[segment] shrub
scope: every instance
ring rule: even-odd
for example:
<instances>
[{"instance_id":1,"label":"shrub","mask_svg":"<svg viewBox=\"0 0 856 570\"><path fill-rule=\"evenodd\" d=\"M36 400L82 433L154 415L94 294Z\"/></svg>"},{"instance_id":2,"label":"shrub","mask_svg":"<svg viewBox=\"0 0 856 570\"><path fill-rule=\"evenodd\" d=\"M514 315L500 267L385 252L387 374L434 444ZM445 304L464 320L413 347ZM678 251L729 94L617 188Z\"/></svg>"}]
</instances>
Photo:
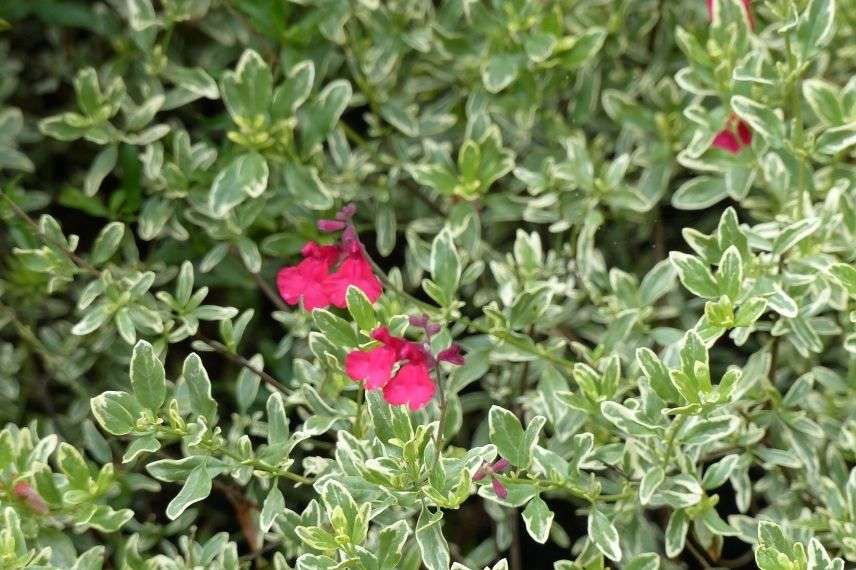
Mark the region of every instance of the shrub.
<instances>
[{"instance_id":1,"label":"shrub","mask_svg":"<svg viewBox=\"0 0 856 570\"><path fill-rule=\"evenodd\" d=\"M840 570L856 561L856 107L856 2L827 0L638 0L563 2L512 0L34 0L0 3L0 426L0 568L367 570L757 568L764 570Z\"/></svg>"}]
</instances>

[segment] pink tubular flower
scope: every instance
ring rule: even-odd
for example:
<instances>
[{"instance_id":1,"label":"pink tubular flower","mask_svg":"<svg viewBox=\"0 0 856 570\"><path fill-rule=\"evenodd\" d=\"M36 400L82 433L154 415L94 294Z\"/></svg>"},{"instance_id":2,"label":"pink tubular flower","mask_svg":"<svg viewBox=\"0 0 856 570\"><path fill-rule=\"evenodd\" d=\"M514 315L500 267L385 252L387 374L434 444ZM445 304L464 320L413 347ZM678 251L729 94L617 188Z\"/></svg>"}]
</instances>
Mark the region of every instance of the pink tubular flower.
<instances>
[{"instance_id":1,"label":"pink tubular flower","mask_svg":"<svg viewBox=\"0 0 856 570\"><path fill-rule=\"evenodd\" d=\"M352 203L341 210L337 215L335 220L322 220L317 224L320 230L328 233L342 230L341 242L336 245L319 245L314 242L307 242L302 251L304 259L296 265L282 268L277 275L277 287L282 298L290 305L295 305L302 301L304 309L311 310L318 308L325 308L331 305L341 308L345 308L348 287L352 285L362 290L371 302L375 302L382 292L382 287L374 272L356 232L350 220L356 210Z\"/></svg>"},{"instance_id":2,"label":"pink tubular flower","mask_svg":"<svg viewBox=\"0 0 856 570\"><path fill-rule=\"evenodd\" d=\"M382 389L384 398L390 405L407 405L414 411L421 409L432 399L436 391L436 384L431 376L430 367L437 362L429 352L427 344L422 344L392 335L386 327L379 327L372 332L372 338L383 345L369 350L356 350L347 354L345 360L345 370L348 376L355 381L363 382L366 389ZM462 363L464 358L457 352L457 359Z\"/></svg>"},{"instance_id":3,"label":"pink tubular flower","mask_svg":"<svg viewBox=\"0 0 856 570\"><path fill-rule=\"evenodd\" d=\"M402 405L407 404L413 412L422 408L432 399L436 390L436 386L425 363L409 363L402 366L398 372L383 388L384 399L391 405Z\"/></svg>"},{"instance_id":4,"label":"pink tubular flower","mask_svg":"<svg viewBox=\"0 0 856 570\"><path fill-rule=\"evenodd\" d=\"M754 18L751 9L751 0L742 0L742 2L745 12L748 21L752 30L755 26ZM713 20L715 15L714 14L714 0L707 0L707 8L710 20Z\"/></svg>"},{"instance_id":5,"label":"pink tubular flower","mask_svg":"<svg viewBox=\"0 0 856 570\"><path fill-rule=\"evenodd\" d=\"M39 514L43 515L49 513L49 506L37 491L27 481L20 481L14 485L13 491L15 495L27 505L30 509Z\"/></svg>"},{"instance_id":6,"label":"pink tubular flower","mask_svg":"<svg viewBox=\"0 0 856 570\"><path fill-rule=\"evenodd\" d=\"M732 154L738 154L742 149L751 144L752 140L752 132L746 122L738 118L734 115L730 115L725 127L715 135L711 146L727 151Z\"/></svg>"},{"instance_id":7,"label":"pink tubular flower","mask_svg":"<svg viewBox=\"0 0 856 570\"><path fill-rule=\"evenodd\" d=\"M495 475L507 471L510 467L510 463L505 458L501 458L492 464L485 463L477 470L473 476L473 481L480 481L490 476L491 481L491 485L496 495L502 499L506 499L508 495L507 489L503 484Z\"/></svg>"},{"instance_id":8,"label":"pink tubular flower","mask_svg":"<svg viewBox=\"0 0 856 570\"><path fill-rule=\"evenodd\" d=\"M361 252L348 256L341 264L338 270L323 282L323 290L333 305L340 308L346 307L347 303L346 299L348 287L353 285L360 289L372 303L378 299L382 291L382 287L371 266Z\"/></svg>"}]
</instances>

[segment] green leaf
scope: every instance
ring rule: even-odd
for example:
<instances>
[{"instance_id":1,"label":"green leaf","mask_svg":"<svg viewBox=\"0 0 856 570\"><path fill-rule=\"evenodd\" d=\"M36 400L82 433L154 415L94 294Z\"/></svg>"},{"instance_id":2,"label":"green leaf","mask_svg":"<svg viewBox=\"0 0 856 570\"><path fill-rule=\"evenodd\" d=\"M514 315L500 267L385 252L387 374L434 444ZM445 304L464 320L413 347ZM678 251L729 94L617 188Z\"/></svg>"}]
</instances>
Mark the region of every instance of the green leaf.
<instances>
[{"instance_id":1,"label":"green leaf","mask_svg":"<svg viewBox=\"0 0 856 570\"><path fill-rule=\"evenodd\" d=\"M654 468L647 470L640 483L639 490L639 494L640 502L644 505L648 504L654 494L665 479L665 471L660 467L654 467Z\"/></svg>"},{"instance_id":2,"label":"green leaf","mask_svg":"<svg viewBox=\"0 0 856 570\"><path fill-rule=\"evenodd\" d=\"M90 404L92 412L99 424L105 431L118 436L125 435L133 431L142 408L136 398L127 392L117 391L107 391L91 399Z\"/></svg>"},{"instance_id":3,"label":"green leaf","mask_svg":"<svg viewBox=\"0 0 856 570\"><path fill-rule=\"evenodd\" d=\"M81 490L89 492L89 485L91 478L91 473L81 453L68 443L62 442L59 446L57 457L57 462L60 470L68 479L69 487L76 490Z\"/></svg>"},{"instance_id":4,"label":"green leaf","mask_svg":"<svg viewBox=\"0 0 856 570\"><path fill-rule=\"evenodd\" d=\"M268 428L267 439L269 445L278 445L285 444L289 437L289 421L285 409L284 400L280 392L274 392L268 399L266 404Z\"/></svg>"},{"instance_id":5,"label":"green leaf","mask_svg":"<svg viewBox=\"0 0 856 570\"><path fill-rule=\"evenodd\" d=\"M378 323L374 308L365 294L357 287L352 285L348 287L346 298L348 311L361 331L373 331L376 327Z\"/></svg>"},{"instance_id":6,"label":"green leaf","mask_svg":"<svg viewBox=\"0 0 856 570\"><path fill-rule=\"evenodd\" d=\"M527 505L522 514L525 526L530 536L539 544L543 544L547 541L554 517L554 513L550 510L545 502L539 496L535 496Z\"/></svg>"},{"instance_id":7,"label":"green leaf","mask_svg":"<svg viewBox=\"0 0 856 570\"><path fill-rule=\"evenodd\" d=\"M328 136L337 123L340 117L349 104L352 94L352 87L348 81L339 79L328 84L308 106L304 106L299 120L301 135L301 144L304 151L310 152Z\"/></svg>"},{"instance_id":8,"label":"green leaf","mask_svg":"<svg viewBox=\"0 0 856 570\"><path fill-rule=\"evenodd\" d=\"M118 158L118 147L115 143L107 146L97 155L90 168L84 180L83 187L84 193L88 196L92 196L96 194L106 176L115 168Z\"/></svg>"},{"instance_id":9,"label":"green leaf","mask_svg":"<svg viewBox=\"0 0 856 570\"><path fill-rule=\"evenodd\" d=\"M257 117L267 115L271 101L273 78L269 67L258 53L249 49L244 51L234 72L228 71L222 75L221 90L223 100L231 116L236 120L252 121Z\"/></svg>"},{"instance_id":10,"label":"green leaf","mask_svg":"<svg viewBox=\"0 0 856 570\"><path fill-rule=\"evenodd\" d=\"M139 403L154 412L158 412L166 397L165 371L163 365L155 354L152 345L141 339L134 347L130 367L130 380L134 395Z\"/></svg>"},{"instance_id":11,"label":"green leaf","mask_svg":"<svg viewBox=\"0 0 856 570\"><path fill-rule=\"evenodd\" d=\"M570 48L566 51L558 53L557 56L563 67L567 69L575 69L581 67L589 61L600 51L607 37L607 32L600 28L592 27L581 35L574 38Z\"/></svg>"},{"instance_id":12,"label":"green leaf","mask_svg":"<svg viewBox=\"0 0 856 570\"><path fill-rule=\"evenodd\" d=\"M743 275L743 265L740 254L735 246L730 246L724 253L720 261L720 265L716 274L716 278L719 288L719 292L723 295L727 296L732 302L736 302L739 296Z\"/></svg>"},{"instance_id":13,"label":"green leaf","mask_svg":"<svg viewBox=\"0 0 856 570\"><path fill-rule=\"evenodd\" d=\"M622 559L622 552L620 546L618 533L615 527L605 514L604 514L595 507L590 511L588 519L588 537L603 554L610 560L617 562Z\"/></svg>"},{"instance_id":14,"label":"green leaf","mask_svg":"<svg viewBox=\"0 0 856 570\"><path fill-rule=\"evenodd\" d=\"M798 221L784 228L774 241L772 251L774 255L781 255L798 243L818 230L821 225L821 218L806 218Z\"/></svg>"},{"instance_id":15,"label":"green leaf","mask_svg":"<svg viewBox=\"0 0 856 570\"><path fill-rule=\"evenodd\" d=\"M511 412L494 404L489 411L489 434L491 442L497 446L497 450L500 456L506 459L513 465L522 469L529 468L534 450L534 443L531 448L526 449L525 432L518 418Z\"/></svg>"},{"instance_id":16,"label":"green leaf","mask_svg":"<svg viewBox=\"0 0 856 570\"><path fill-rule=\"evenodd\" d=\"M259 518L259 522L260 530L265 533L269 531L275 521L277 516L285 511L285 506L284 497L277 484L277 480L274 480L270 490L265 498Z\"/></svg>"},{"instance_id":17,"label":"green leaf","mask_svg":"<svg viewBox=\"0 0 856 570\"><path fill-rule=\"evenodd\" d=\"M153 7L151 0L127 0L127 6L129 22L133 30L139 32L147 29L158 24L157 16Z\"/></svg>"},{"instance_id":18,"label":"green leaf","mask_svg":"<svg viewBox=\"0 0 856 570\"><path fill-rule=\"evenodd\" d=\"M685 511L678 509L672 512L667 525L665 536L665 546L666 556L670 558L675 558L683 551L685 546L687 533L689 528L690 521Z\"/></svg>"},{"instance_id":19,"label":"green leaf","mask_svg":"<svg viewBox=\"0 0 856 570\"><path fill-rule=\"evenodd\" d=\"M671 202L673 207L683 210L699 210L707 208L719 202L728 196L728 189L724 179L707 176L699 176L688 181L680 186L673 195Z\"/></svg>"},{"instance_id":20,"label":"green leaf","mask_svg":"<svg viewBox=\"0 0 856 570\"><path fill-rule=\"evenodd\" d=\"M700 297L710 299L719 297L719 285L707 266L697 257L679 252L674 251L670 253L670 259L678 273L679 278L684 287L692 293Z\"/></svg>"},{"instance_id":21,"label":"green leaf","mask_svg":"<svg viewBox=\"0 0 856 570\"><path fill-rule=\"evenodd\" d=\"M91 264L98 265L105 262L111 258L118 248L124 235L125 227L122 222L111 222L105 226L97 236L92 248L90 255Z\"/></svg>"},{"instance_id":22,"label":"green leaf","mask_svg":"<svg viewBox=\"0 0 856 570\"><path fill-rule=\"evenodd\" d=\"M659 555L655 553L644 553L635 556L622 570L659 570L661 561Z\"/></svg>"},{"instance_id":23,"label":"green leaf","mask_svg":"<svg viewBox=\"0 0 856 570\"><path fill-rule=\"evenodd\" d=\"M175 520L191 505L207 498L211 491L212 487L212 478L204 462L192 470L179 493L170 502L166 509L166 515L171 520Z\"/></svg>"},{"instance_id":24,"label":"green leaf","mask_svg":"<svg viewBox=\"0 0 856 570\"><path fill-rule=\"evenodd\" d=\"M627 434L641 437L648 436L653 436L659 433L656 427L640 419L636 412L622 405L612 401L605 401L601 403L601 412L605 418Z\"/></svg>"},{"instance_id":25,"label":"green leaf","mask_svg":"<svg viewBox=\"0 0 856 570\"><path fill-rule=\"evenodd\" d=\"M845 151L856 144L856 121L845 125L829 128L823 131L817 138L815 142L815 150L819 153L832 156Z\"/></svg>"},{"instance_id":26,"label":"green leaf","mask_svg":"<svg viewBox=\"0 0 856 570\"><path fill-rule=\"evenodd\" d=\"M834 85L820 79L812 78L802 82L803 95L816 115L823 121L828 124L835 125L839 125L845 122L845 115L839 93L839 89Z\"/></svg>"},{"instance_id":27,"label":"green leaf","mask_svg":"<svg viewBox=\"0 0 856 570\"><path fill-rule=\"evenodd\" d=\"M851 296L856 296L856 268L852 265L844 263L835 263L829 267L830 274L840 282Z\"/></svg>"},{"instance_id":28,"label":"green leaf","mask_svg":"<svg viewBox=\"0 0 856 570\"><path fill-rule=\"evenodd\" d=\"M352 348L357 347L360 343L358 336L349 322L334 315L330 312L324 309L315 309L312 313L313 319L319 330L326 335L327 339L337 346L345 348Z\"/></svg>"},{"instance_id":29,"label":"green leaf","mask_svg":"<svg viewBox=\"0 0 856 570\"><path fill-rule=\"evenodd\" d=\"M491 93L497 93L503 90L514 81L517 76L519 71L520 59L517 55L507 54L495 55L490 58L482 71L482 78L485 88Z\"/></svg>"},{"instance_id":30,"label":"green leaf","mask_svg":"<svg viewBox=\"0 0 856 570\"><path fill-rule=\"evenodd\" d=\"M217 411L217 402L212 396L211 392L212 388L210 380L199 356L192 352L185 360L183 365L182 374L187 387L191 410L197 415L212 421L216 415Z\"/></svg>"},{"instance_id":31,"label":"green leaf","mask_svg":"<svg viewBox=\"0 0 856 570\"><path fill-rule=\"evenodd\" d=\"M417 521L415 534L423 564L427 570L448 570L450 565L449 547L446 539L443 534L442 529L443 512L439 510L432 514L427 508L423 507Z\"/></svg>"},{"instance_id":32,"label":"green leaf","mask_svg":"<svg viewBox=\"0 0 856 570\"><path fill-rule=\"evenodd\" d=\"M833 37L835 32L834 23L836 8L836 0L811 0L805 11L801 14L796 32L798 49L803 58L807 58L819 52Z\"/></svg>"},{"instance_id":33,"label":"green leaf","mask_svg":"<svg viewBox=\"0 0 856 570\"><path fill-rule=\"evenodd\" d=\"M749 124L753 131L759 134L775 148L782 147L783 141L787 138L785 124L781 116L768 107L762 104L742 96L736 96L731 99L731 106L738 115Z\"/></svg>"},{"instance_id":34,"label":"green leaf","mask_svg":"<svg viewBox=\"0 0 856 570\"><path fill-rule=\"evenodd\" d=\"M248 197L259 197L267 187L269 174L268 164L262 156L255 152L250 152L237 157L227 166L219 172L212 183L209 194L209 206L213 215L218 218L223 218L236 206L241 203Z\"/></svg>"},{"instance_id":35,"label":"green leaf","mask_svg":"<svg viewBox=\"0 0 856 570\"><path fill-rule=\"evenodd\" d=\"M451 232L448 228L444 228L433 241L431 250L430 263L432 278L442 291L445 304L451 303L460 282L462 270L461 261L455 245Z\"/></svg>"},{"instance_id":36,"label":"green leaf","mask_svg":"<svg viewBox=\"0 0 856 570\"><path fill-rule=\"evenodd\" d=\"M166 77L176 85L198 96L213 100L219 98L219 91L216 83L212 77L203 69L198 67L189 68L171 64L164 69L164 76Z\"/></svg>"},{"instance_id":37,"label":"green leaf","mask_svg":"<svg viewBox=\"0 0 856 570\"><path fill-rule=\"evenodd\" d=\"M135 460L139 456L143 454L153 453L159 450L161 446L160 442L154 434L148 434L133 440L128 447L123 455L122 460L123 463L128 463Z\"/></svg>"},{"instance_id":38,"label":"green leaf","mask_svg":"<svg viewBox=\"0 0 856 570\"><path fill-rule=\"evenodd\" d=\"M670 379L668 370L655 353L648 348L642 347L637 350L636 354L637 362L650 383L651 387L658 396L666 402L676 402L680 401L680 395L674 387Z\"/></svg>"}]
</instances>

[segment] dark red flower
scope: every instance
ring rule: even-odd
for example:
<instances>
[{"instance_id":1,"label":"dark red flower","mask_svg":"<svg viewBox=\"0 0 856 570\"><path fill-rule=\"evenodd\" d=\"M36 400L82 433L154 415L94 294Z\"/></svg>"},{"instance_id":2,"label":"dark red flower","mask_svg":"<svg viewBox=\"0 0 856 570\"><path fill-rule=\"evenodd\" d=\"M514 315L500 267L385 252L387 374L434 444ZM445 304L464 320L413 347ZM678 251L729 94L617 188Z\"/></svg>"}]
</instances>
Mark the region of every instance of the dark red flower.
<instances>
[{"instance_id":1,"label":"dark red flower","mask_svg":"<svg viewBox=\"0 0 856 570\"><path fill-rule=\"evenodd\" d=\"M711 145L733 154L738 154L742 149L751 144L752 140L752 132L748 124L744 121L732 115L723 129L716 134Z\"/></svg>"}]
</instances>

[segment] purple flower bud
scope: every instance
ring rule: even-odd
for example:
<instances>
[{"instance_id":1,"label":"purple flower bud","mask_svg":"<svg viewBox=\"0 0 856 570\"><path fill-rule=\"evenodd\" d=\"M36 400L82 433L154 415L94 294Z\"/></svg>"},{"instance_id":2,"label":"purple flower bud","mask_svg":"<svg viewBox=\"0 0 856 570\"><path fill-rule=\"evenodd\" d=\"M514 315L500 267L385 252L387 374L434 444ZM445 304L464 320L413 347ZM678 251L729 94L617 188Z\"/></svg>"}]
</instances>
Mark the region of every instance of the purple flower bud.
<instances>
[{"instance_id":1,"label":"purple flower bud","mask_svg":"<svg viewBox=\"0 0 856 570\"><path fill-rule=\"evenodd\" d=\"M428 316L424 314L420 315L410 316L409 320L409 324L414 327L421 328L425 328L428 324Z\"/></svg>"},{"instance_id":2,"label":"purple flower bud","mask_svg":"<svg viewBox=\"0 0 856 570\"><path fill-rule=\"evenodd\" d=\"M437 333L441 330L441 326L437 324L428 322L425 327L426 332L429 336Z\"/></svg>"},{"instance_id":3,"label":"purple flower bud","mask_svg":"<svg viewBox=\"0 0 856 570\"><path fill-rule=\"evenodd\" d=\"M487 476L487 469L485 464L477 469L472 478L473 481L479 481L483 479Z\"/></svg>"},{"instance_id":4,"label":"purple flower bud","mask_svg":"<svg viewBox=\"0 0 856 570\"><path fill-rule=\"evenodd\" d=\"M458 365L464 364L464 358L460 351L460 346L456 343L454 343L438 354L437 359L442 362L447 362L451 364Z\"/></svg>"},{"instance_id":5,"label":"purple flower bud","mask_svg":"<svg viewBox=\"0 0 856 570\"><path fill-rule=\"evenodd\" d=\"M508 460L504 458L501 458L495 462L492 467L492 471L497 473L501 473L507 470L511 466Z\"/></svg>"},{"instance_id":6,"label":"purple flower bud","mask_svg":"<svg viewBox=\"0 0 856 570\"><path fill-rule=\"evenodd\" d=\"M336 215L336 219L345 222L349 221L353 217L357 210L357 206L353 203L349 203L340 210Z\"/></svg>"},{"instance_id":7,"label":"purple flower bud","mask_svg":"<svg viewBox=\"0 0 856 570\"><path fill-rule=\"evenodd\" d=\"M494 478L492 481L492 486L495 493L498 497L504 500L508 497L508 493L507 489L498 479Z\"/></svg>"},{"instance_id":8,"label":"purple flower bud","mask_svg":"<svg viewBox=\"0 0 856 570\"><path fill-rule=\"evenodd\" d=\"M326 233L330 233L339 231L343 230L347 226L344 222L336 220L332 220L322 219L317 222L317 226L319 230Z\"/></svg>"}]
</instances>

